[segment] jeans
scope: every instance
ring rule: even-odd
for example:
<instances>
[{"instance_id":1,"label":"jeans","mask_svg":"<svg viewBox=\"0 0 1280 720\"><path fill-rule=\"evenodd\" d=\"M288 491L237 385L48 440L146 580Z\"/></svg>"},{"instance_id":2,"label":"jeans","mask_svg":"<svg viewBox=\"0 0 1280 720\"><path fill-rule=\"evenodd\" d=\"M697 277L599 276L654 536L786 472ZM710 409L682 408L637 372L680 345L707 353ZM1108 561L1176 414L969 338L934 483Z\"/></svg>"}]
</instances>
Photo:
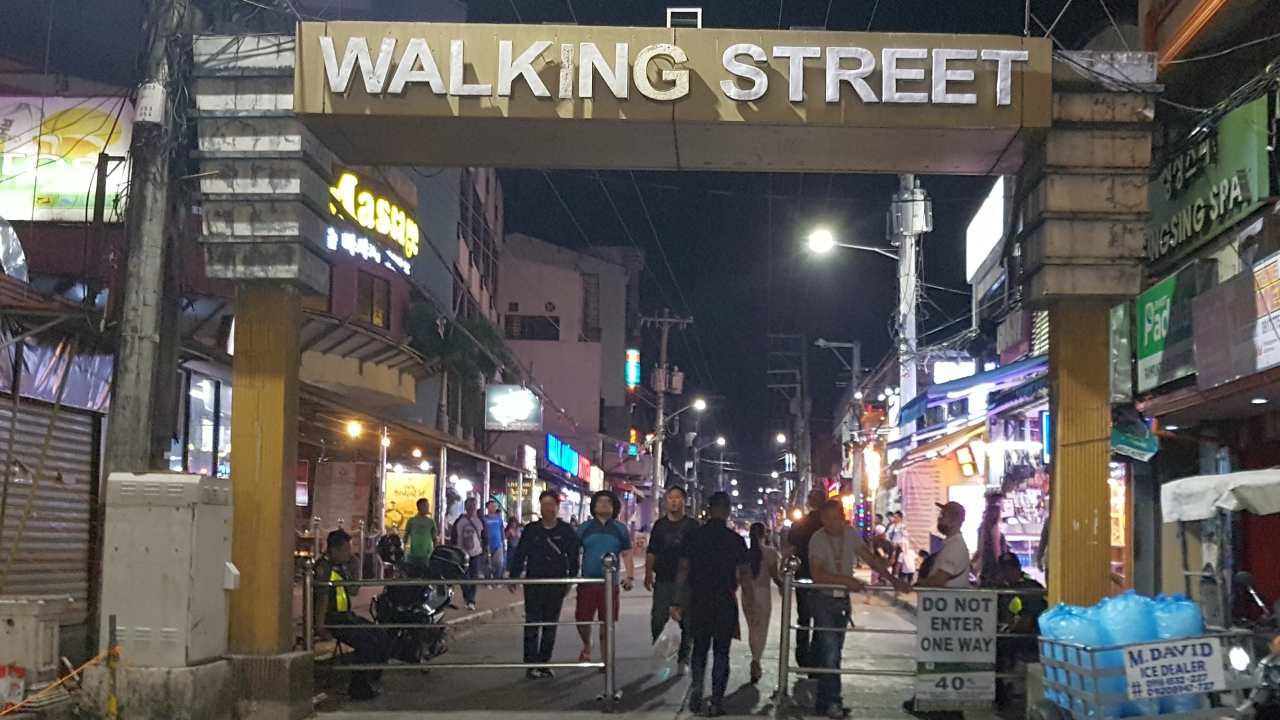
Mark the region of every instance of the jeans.
<instances>
[{"instance_id":1,"label":"jeans","mask_svg":"<svg viewBox=\"0 0 1280 720\"><path fill-rule=\"evenodd\" d=\"M730 646L732 639L732 628L716 628L720 633L713 633L712 628L704 627L700 628L695 625L693 632L693 642L690 671L691 675L689 697L692 703L700 703L703 691L708 651L713 653L711 701L717 705L722 703L727 687L730 672L729 657Z\"/></svg>"},{"instance_id":2,"label":"jeans","mask_svg":"<svg viewBox=\"0 0 1280 720\"><path fill-rule=\"evenodd\" d=\"M485 554L480 554L469 559L467 571L467 579L477 580L486 578L486 568L487 564ZM465 604L475 604L479 586L472 584L462 585L462 592Z\"/></svg>"},{"instance_id":3,"label":"jeans","mask_svg":"<svg viewBox=\"0 0 1280 720\"><path fill-rule=\"evenodd\" d=\"M813 627L814 621L810 598L813 591L796 589L795 594L797 617L797 626L805 628ZM795 642L795 654L797 667L813 667L813 660L811 656L810 632L806 629L796 631Z\"/></svg>"},{"instance_id":4,"label":"jeans","mask_svg":"<svg viewBox=\"0 0 1280 720\"><path fill-rule=\"evenodd\" d=\"M524 589L526 622L532 623L555 622L559 621L565 594L564 586L526 585ZM525 626L524 631L523 659L524 663L545 663L550 661L553 653L557 630L556 626Z\"/></svg>"},{"instance_id":5,"label":"jeans","mask_svg":"<svg viewBox=\"0 0 1280 720\"><path fill-rule=\"evenodd\" d=\"M386 632L373 629L373 623L352 613L329 613L325 619L326 625L339 625L351 627L330 627L329 632L338 641L352 648L355 664L377 664L386 663L389 655L388 644L388 636ZM367 699L376 694L372 686L381 675L381 671L360 671L351 673L349 684L349 692L354 699Z\"/></svg>"},{"instance_id":6,"label":"jeans","mask_svg":"<svg viewBox=\"0 0 1280 720\"><path fill-rule=\"evenodd\" d=\"M835 631L815 631L812 649L814 667L840 669L845 636L843 628L847 627L851 609L849 597L835 597L828 594L814 592L809 600L815 626L842 629ZM817 710L821 713L834 706L842 706L841 687L841 676L837 674L823 674L818 677L817 696Z\"/></svg>"},{"instance_id":7,"label":"jeans","mask_svg":"<svg viewBox=\"0 0 1280 720\"><path fill-rule=\"evenodd\" d=\"M651 638L655 642L670 619L670 608L677 598L679 587L674 581L656 581L653 590L653 603L651 613ZM680 664L688 662L693 642L693 635L689 632L687 620L680 620L681 638L677 659Z\"/></svg>"},{"instance_id":8,"label":"jeans","mask_svg":"<svg viewBox=\"0 0 1280 720\"><path fill-rule=\"evenodd\" d=\"M489 579L502 579L505 575L505 554L503 548L500 547L496 549L490 549L486 551L487 571L486 577Z\"/></svg>"}]
</instances>

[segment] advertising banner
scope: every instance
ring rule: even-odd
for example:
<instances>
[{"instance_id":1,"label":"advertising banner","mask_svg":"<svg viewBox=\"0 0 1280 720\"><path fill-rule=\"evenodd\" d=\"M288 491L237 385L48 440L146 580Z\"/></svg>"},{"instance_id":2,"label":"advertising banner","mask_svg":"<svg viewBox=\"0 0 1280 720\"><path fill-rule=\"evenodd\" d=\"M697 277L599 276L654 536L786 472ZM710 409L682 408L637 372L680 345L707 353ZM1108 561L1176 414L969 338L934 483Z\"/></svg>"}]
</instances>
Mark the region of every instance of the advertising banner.
<instances>
[{"instance_id":1,"label":"advertising banner","mask_svg":"<svg viewBox=\"0 0 1280 720\"><path fill-rule=\"evenodd\" d=\"M1193 346L1191 302L1196 288L1192 272L1183 271L1162 280L1138 296L1136 301L1137 355L1138 391L1144 392L1176 379L1193 374L1196 370Z\"/></svg>"},{"instance_id":2,"label":"advertising banner","mask_svg":"<svg viewBox=\"0 0 1280 720\"><path fill-rule=\"evenodd\" d=\"M1147 253L1149 262L1161 266L1172 264L1232 227L1262 205L1271 194L1269 167L1267 97L1263 96L1227 113L1209 133L1184 143L1166 159L1150 189L1151 218L1147 233Z\"/></svg>"},{"instance_id":3,"label":"advertising banner","mask_svg":"<svg viewBox=\"0 0 1280 720\"><path fill-rule=\"evenodd\" d=\"M541 430L543 419L542 401L531 389L518 385L488 385L485 390L486 399L485 408L485 429L491 431L537 432Z\"/></svg>"},{"instance_id":4,"label":"advertising banner","mask_svg":"<svg viewBox=\"0 0 1280 720\"><path fill-rule=\"evenodd\" d=\"M1194 302L1195 332L1195 361L1198 369L1197 384L1200 389L1208 389L1280 365L1280 252L1257 262L1251 271L1247 270L1198 296Z\"/></svg>"},{"instance_id":5,"label":"advertising banner","mask_svg":"<svg viewBox=\"0 0 1280 720\"><path fill-rule=\"evenodd\" d=\"M98 157L101 152L118 158L127 156L131 139L134 106L122 96L80 98L56 97L0 97L0 217L10 221L88 222L92 217ZM128 181L129 170L125 162L110 164L106 184L107 222L119 221L120 193Z\"/></svg>"},{"instance_id":6,"label":"advertising banner","mask_svg":"<svg viewBox=\"0 0 1280 720\"><path fill-rule=\"evenodd\" d=\"M1218 638L1193 638L1131 647L1124 649L1128 698L1135 700L1206 693L1225 689L1226 684L1221 642Z\"/></svg>"},{"instance_id":7,"label":"advertising banner","mask_svg":"<svg viewBox=\"0 0 1280 720\"><path fill-rule=\"evenodd\" d=\"M434 473L387 471L386 476L386 494L384 500L384 527L389 531L393 526L403 533L409 519L417 515L416 504L419 499L425 498L434 506L435 499L436 477ZM432 507L433 515L436 509Z\"/></svg>"}]
</instances>

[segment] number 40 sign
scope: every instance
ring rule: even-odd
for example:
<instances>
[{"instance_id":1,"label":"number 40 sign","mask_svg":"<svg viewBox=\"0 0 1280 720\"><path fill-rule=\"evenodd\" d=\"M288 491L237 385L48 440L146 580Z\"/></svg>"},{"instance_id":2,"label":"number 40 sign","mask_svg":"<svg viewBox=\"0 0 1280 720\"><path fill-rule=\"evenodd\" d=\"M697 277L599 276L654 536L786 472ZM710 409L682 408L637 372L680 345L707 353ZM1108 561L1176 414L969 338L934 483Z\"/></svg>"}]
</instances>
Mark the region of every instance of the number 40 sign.
<instances>
[{"instance_id":1,"label":"number 40 sign","mask_svg":"<svg viewBox=\"0 0 1280 720\"><path fill-rule=\"evenodd\" d=\"M915 691L917 708L923 711L934 709L959 709L967 707L976 708L990 706L994 698L995 682L995 673L992 671L927 674L917 674Z\"/></svg>"}]
</instances>

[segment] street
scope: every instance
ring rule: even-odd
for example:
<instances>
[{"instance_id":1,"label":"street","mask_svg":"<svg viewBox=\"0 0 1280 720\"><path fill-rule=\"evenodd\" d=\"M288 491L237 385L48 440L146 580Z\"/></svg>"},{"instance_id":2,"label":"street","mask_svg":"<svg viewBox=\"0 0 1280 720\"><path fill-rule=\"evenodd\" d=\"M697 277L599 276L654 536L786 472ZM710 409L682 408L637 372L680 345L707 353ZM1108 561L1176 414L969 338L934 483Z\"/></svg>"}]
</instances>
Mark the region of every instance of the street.
<instances>
[{"instance_id":1,"label":"street","mask_svg":"<svg viewBox=\"0 0 1280 720\"><path fill-rule=\"evenodd\" d=\"M515 712L535 720L597 714L601 706L596 699L603 686L603 676L593 670L560 671L552 680L526 680L522 671L435 671L426 675L406 670L385 673L382 696L370 702L351 702L344 697L327 701L319 707L322 720L406 720L427 712L461 718L491 717L494 713ZM641 590L624 595L619 625L618 684L624 695L618 711L634 716L663 718L689 717L684 705L688 679L673 676L670 669L655 667L651 654L649 623L650 594ZM764 677L757 687L748 683L749 650L744 640L732 645L732 671L725 708L730 716L757 716L772 713L777 674L780 600L775 594L773 627L764 656ZM910 682L902 678L850 677L844 683L844 702L857 718L904 718L900 703L910 695ZM519 627L477 625L452 639L448 656L450 662L511 662L520 660ZM845 650L844 667L911 669L912 640L906 636L851 634ZM910 616L880 599L854 602L854 620L858 627L910 629ZM573 628L560 628L554 661L575 661L580 645ZM794 714L810 714L815 682L808 679L793 680ZM562 620L572 619L572 597L562 613ZM509 616L498 622L514 621L518 616Z\"/></svg>"}]
</instances>

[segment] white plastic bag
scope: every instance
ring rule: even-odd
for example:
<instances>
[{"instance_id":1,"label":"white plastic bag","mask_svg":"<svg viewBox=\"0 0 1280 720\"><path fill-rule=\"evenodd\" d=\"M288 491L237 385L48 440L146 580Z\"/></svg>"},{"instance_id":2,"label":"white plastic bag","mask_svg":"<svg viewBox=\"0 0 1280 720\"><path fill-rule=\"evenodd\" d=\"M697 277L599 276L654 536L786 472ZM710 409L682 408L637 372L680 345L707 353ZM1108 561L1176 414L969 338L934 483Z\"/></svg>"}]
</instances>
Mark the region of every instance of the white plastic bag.
<instances>
[{"instance_id":1,"label":"white plastic bag","mask_svg":"<svg viewBox=\"0 0 1280 720\"><path fill-rule=\"evenodd\" d=\"M681 640L681 629L679 623L673 620L668 620L662 631L654 643L653 648L654 661L660 664L668 664L674 662L679 651Z\"/></svg>"}]
</instances>

